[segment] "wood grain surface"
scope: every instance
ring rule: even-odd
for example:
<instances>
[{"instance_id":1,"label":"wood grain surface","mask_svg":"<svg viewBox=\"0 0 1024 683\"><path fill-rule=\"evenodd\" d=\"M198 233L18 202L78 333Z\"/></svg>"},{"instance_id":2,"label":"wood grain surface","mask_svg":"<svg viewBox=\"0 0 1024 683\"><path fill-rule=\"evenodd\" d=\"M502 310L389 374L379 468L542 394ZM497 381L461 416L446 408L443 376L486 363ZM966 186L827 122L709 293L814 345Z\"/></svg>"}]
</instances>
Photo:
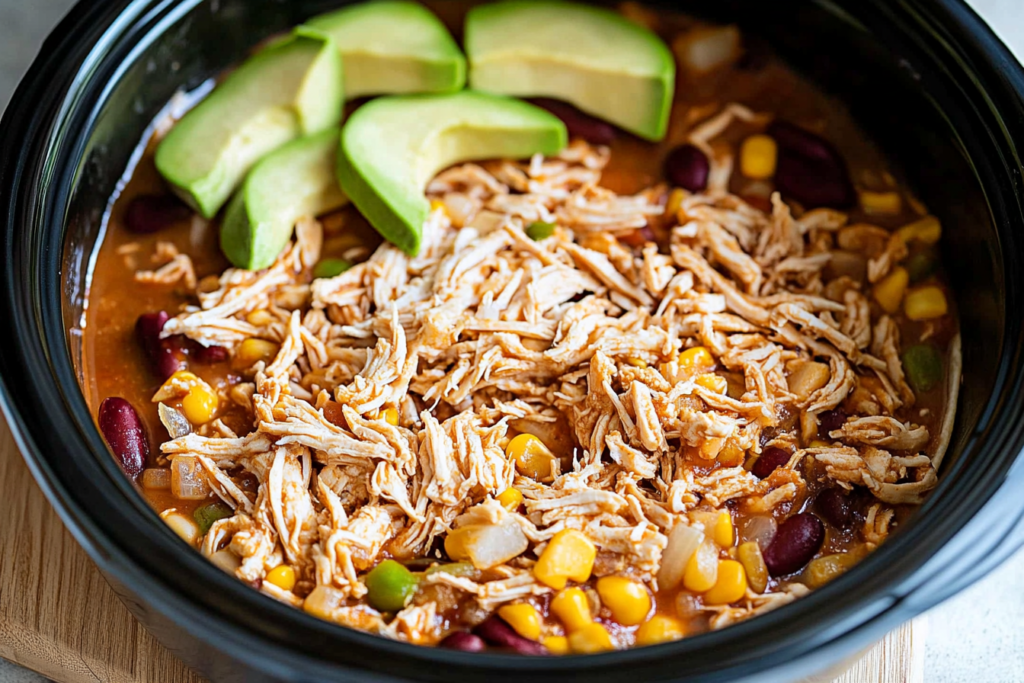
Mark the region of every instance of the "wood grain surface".
<instances>
[{"instance_id":1,"label":"wood grain surface","mask_svg":"<svg viewBox=\"0 0 1024 683\"><path fill-rule=\"evenodd\" d=\"M202 679L187 668L143 629L116 597L82 549L76 544L36 485L18 451L4 419L0 416L0 543L0 656L63 683L199 683ZM923 629L918 624L906 624L890 634L845 670L841 667L805 683L920 683L923 679Z\"/></svg>"}]
</instances>

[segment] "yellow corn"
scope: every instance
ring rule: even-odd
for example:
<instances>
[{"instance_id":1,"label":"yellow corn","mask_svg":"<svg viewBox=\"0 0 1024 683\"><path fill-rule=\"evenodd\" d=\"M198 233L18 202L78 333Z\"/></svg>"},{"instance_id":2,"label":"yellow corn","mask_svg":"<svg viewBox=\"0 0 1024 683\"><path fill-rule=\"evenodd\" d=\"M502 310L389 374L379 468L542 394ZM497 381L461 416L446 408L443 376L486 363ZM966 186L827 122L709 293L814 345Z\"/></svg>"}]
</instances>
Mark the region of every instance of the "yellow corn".
<instances>
[{"instance_id":1,"label":"yellow corn","mask_svg":"<svg viewBox=\"0 0 1024 683\"><path fill-rule=\"evenodd\" d=\"M591 654L613 650L614 646L607 630L600 623L590 623L568 635L568 643L572 652L578 654Z\"/></svg>"},{"instance_id":2,"label":"yellow corn","mask_svg":"<svg viewBox=\"0 0 1024 683\"><path fill-rule=\"evenodd\" d=\"M633 626L641 623L645 620L651 609L652 603L650 595L643 584L634 580L618 576L607 576L599 579L596 586L602 604L610 610L614 619L619 623L626 626Z\"/></svg>"},{"instance_id":3,"label":"yellow corn","mask_svg":"<svg viewBox=\"0 0 1024 683\"><path fill-rule=\"evenodd\" d=\"M715 360L711 353L706 347L698 346L683 351L679 356L676 362L680 367L695 370L701 370L705 371L713 369L715 365Z\"/></svg>"},{"instance_id":4,"label":"yellow corn","mask_svg":"<svg viewBox=\"0 0 1024 683\"><path fill-rule=\"evenodd\" d=\"M551 601L550 609L562 622L568 632L575 631L592 621L592 617L588 597L580 588L572 587L561 590Z\"/></svg>"},{"instance_id":5,"label":"yellow corn","mask_svg":"<svg viewBox=\"0 0 1024 683\"><path fill-rule=\"evenodd\" d=\"M734 467L742 465L746 455L744 450L730 443L720 451L717 457L717 461L725 467Z\"/></svg>"},{"instance_id":6,"label":"yellow corn","mask_svg":"<svg viewBox=\"0 0 1024 683\"><path fill-rule=\"evenodd\" d=\"M696 384L709 390L719 394L725 394L728 390L728 382L724 377L711 373L705 373L697 376L694 380Z\"/></svg>"},{"instance_id":7,"label":"yellow corn","mask_svg":"<svg viewBox=\"0 0 1024 683\"><path fill-rule=\"evenodd\" d=\"M389 424L393 426L398 426L399 422L399 415L397 409L392 406L381 411L381 417Z\"/></svg>"},{"instance_id":8,"label":"yellow corn","mask_svg":"<svg viewBox=\"0 0 1024 683\"><path fill-rule=\"evenodd\" d=\"M506 509L511 512L516 512L522 504L524 500L523 494L517 489L510 487L497 496L497 501Z\"/></svg>"},{"instance_id":9,"label":"yellow corn","mask_svg":"<svg viewBox=\"0 0 1024 683\"><path fill-rule=\"evenodd\" d=\"M670 192L665 209L665 215L670 216L674 216L677 214L681 207L686 194L685 191L680 188L675 188Z\"/></svg>"},{"instance_id":10,"label":"yellow corn","mask_svg":"<svg viewBox=\"0 0 1024 683\"><path fill-rule=\"evenodd\" d=\"M873 286L873 296L886 313L893 314L898 311L909 282L909 275L907 270L902 267L896 267L884 278Z\"/></svg>"},{"instance_id":11,"label":"yellow corn","mask_svg":"<svg viewBox=\"0 0 1024 683\"><path fill-rule=\"evenodd\" d=\"M542 640L542 643L552 655L561 655L568 654L569 648L568 638L564 636L548 636Z\"/></svg>"},{"instance_id":12,"label":"yellow corn","mask_svg":"<svg viewBox=\"0 0 1024 683\"><path fill-rule=\"evenodd\" d=\"M629 365L643 369L648 367L648 363L644 359L636 357L626 357L626 361Z\"/></svg>"},{"instance_id":13,"label":"yellow corn","mask_svg":"<svg viewBox=\"0 0 1024 683\"><path fill-rule=\"evenodd\" d=\"M260 309L249 313L246 317L247 322L255 326L262 327L270 324L274 321L274 317L266 310Z\"/></svg>"},{"instance_id":14,"label":"yellow corn","mask_svg":"<svg viewBox=\"0 0 1024 683\"><path fill-rule=\"evenodd\" d=\"M531 434L524 433L516 436L510 441L506 448L506 455L515 462L516 468L520 473L539 481L543 481L551 477L552 462L554 455L539 438Z\"/></svg>"},{"instance_id":15,"label":"yellow corn","mask_svg":"<svg viewBox=\"0 0 1024 683\"><path fill-rule=\"evenodd\" d=\"M857 555L849 553L838 553L823 556L812 560L808 565L805 571L806 582L810 588L817 588L824 585L839 576L855 564L860 559Z\"/></svg>"},{"instance_id":16,"label":"yellow corn","mask_svg":"<svg viewBox=\"0 0 1024 683\"><path fill-rule=\"evenodd\" d=\"M514 629L517 633L525 638L536 641L540 636L542 624L540 615L534 606L528 603L518 603L516 604L507 604L498 609L498 615Z\"/></svg>"},{"instance_id":17,"label":"yellow corn","mask_svg":"<svg viewBox=\"0 0 1024 683\"><path fill-rule=\"evenodd\" d=\"M704 593L713 587L717 581L719 564L717 554L717 548L706 539L692 555L688 561L683 576L683 586L694 593Z\"/></svg>"},{"instance_id":18,"label":"yellow corn","mask_svg":"<svg viewBox=\"0 0 1024 683\"><path fill-rule=\"evenodd\" d=\"M890 191L881 192L867 191L860 191L860 203L865 212L872 214L898 214L902 208L902 200L901 196L898 192Z\"/></svg>"},{"instance_id":19,"label":"yellow corn","mask_svg":"<svg viewBox=\"0 0 1024 683\"><path fill-rule=\"evenodd\" d=\"M927 286L909 292L906 296L904 304L904 312L909 319L917 321L940 317L948 313L948 304L945 294L942 289L936 286Z\"/></svg>"},{"instance_id":20,"label":"yellow corn","mask_svg":"<svg viewBox=\"0 0 1024 683\"><path fill-rule=\"evenodd\" d=\"M818 439L813 439L809 444L809 448L828 448L831 444L825 441Z\"/></svg>"},{"instance_id":21,"label":"yellow corn","mask_svg":"<svg viewBox=\"0 0 1024 683\"><path fill-rule=\"evenodd\" d=\"M713 587L704 594L704 603L710 605L718 605L729 604L741 599L746 594L747 586L747 578L742 564L734 560L721 560L718 564L718 575L717 580Z\"/></svg>"},{"instance_id":22,"label":"yellow corn","mask_svg":"<svg viewBox=\"0 0 1024 683\"><path fill-rule=\"evenodd\" d=\"M756 541L749 541L740 545L737 550L738 559L743 566L750 586L756 593L763 593L767 586L768 572L759 546Z\"/></svg>"},{"instance_id":23,"label":"yellow corn","mask_svg":"<svg viewBox=\"0 0 1024 683\"><path fill-rule=\"evenodd\" d=\"M232 361L232 365L237 369L243 369L248 368L260 361L270 363L276 356L279 350L279 345L273 342L267 340L255 338L250 338L245 340L240 344Z\"/></svg>"},{"instance_id":24,"label":"yellow corn","mask_svg":"<svg viewBox=\"0 0 1024 683\"><path fill-rule=\"evenodd\" d=\"M636 632L636 645L641 646L654 645L678 640L684 637L685 631L681 622L674 618L661 615L655 615L648 621L640 626Z\"/></svg>"},{"instance_id":25,"label":"yellow corn","mask_svg":"<svg viewBox=\"0 0 1024 683\"><path fill-rule=\"evenodd\" d=\"M722 511L718 516L712 529L712 537L716 544L723 548L728 548L732 547L735 541L735 531L731 516L728 511Z\"/></svg>"},{"instance_id":26,"label":"yellow corn","mask_svg":"<svg viewBox=\"0 0 1024 683\"><path fill-rule=\"evenodd\" d=\"M177 535L191 545L199 534L199 530L197 526L193 521L181 514L176 512L172 512L163 517L165 522Z\"/></svg>"},{"instance_id":27,"label":"yellow corn","mask_svg":"<svg viewBox=\"0 0 1024 683\"><path fill-rule=\"evenodd\" d=\"M432 212L440 210L447 216L448 212L447 208L444 202L440 200L435 199L430 201L430 208Z\"/></svg>"},{"instance_id":28,"label":"yellow corn","mask_svg":"<svg viewBox=\"0 0 1024 683\"><path fill-rule=\"evenodd\" d=\"M265 581L270 583L285 591L290 591L295 587L296 581L296 572L291 566L285 565L279 565L271 570L266 576Z\"/></svg>"},{"instance_id":29,"label":"yellow corn","mask_svg":"<svg viewBox=\"0 0 1024 683\"><path fill-rule=\"evenodd\" d=\"M775 174L777 158L777 145L773 137L758 134L748 137L742 144L740 154L740 168L743 175L749 178L760 180L771 178Z\"/></svg>"},{"instance_id":30,"label":"yellow corn","mask_svg":"<svg viewBox=\"0 0 1024 683\"><path fill-rule=\"evenodd\" d=\"M559 590L565 587L569 579L582 583L589 579L596 556L596 547L583 533L573 529L562 529L551 539L533 568L533 573L538 580L548 586Z\"/></svg>"},{"instance_id":31,"label":"yellow corn","mask_svg":"<svg viewBox=\"0 0 1024 683\"><path fill-rule=\"evenodd\" d=\"M192 385L188 394L182 398L182 411L190 422L194 424L204 424L212 420L218 407L219 402L216 394L209 385L198 378L196 383Z\"/></svg>"},{"instance_id":32,"label":"yellow corn","mask_svg":"<svg viewBox=\"0 0 1024 683\"><path fill-rule=\"evenodd\" d=\"M929 215L905 226L897 230L897 232L906 244L913 240L917 240L926 244L934 244L938 242L941 237L942 230L940 221L934 216Z\"/></svg>"}]
</instances>

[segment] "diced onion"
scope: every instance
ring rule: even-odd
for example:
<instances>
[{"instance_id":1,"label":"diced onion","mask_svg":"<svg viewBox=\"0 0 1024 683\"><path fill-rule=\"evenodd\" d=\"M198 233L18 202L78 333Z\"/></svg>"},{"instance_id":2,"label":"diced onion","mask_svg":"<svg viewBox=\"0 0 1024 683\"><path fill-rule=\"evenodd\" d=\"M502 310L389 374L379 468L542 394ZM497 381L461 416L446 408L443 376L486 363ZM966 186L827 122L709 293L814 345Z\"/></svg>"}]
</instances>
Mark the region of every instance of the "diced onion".
<instances>
[{"instance_id":1,"label":"diced onion","mask_svg":"<svg viewBox=\"0 0 1024 683\"><path fill-rule=\"evenodd\" d=\"M192 425L183 413L162 403L158 405L159 419L172 439L180 438L192 432Z\"/></svg>"},{"instance_id":2,"label":"diced onion","mask_svg":"<svg viewBox=\"0 0 1024 683\"><path fill-rule=\"evenodd\" d=\"M739 57L741 49L741 37L739 29L735 26L725 26L723 27L703 27L694 29L678 37L673 43L673 50L683 67L693 73L704 73L734 62Z\"/></svg>"},{"instance_id":3,"label":"diced onion","mask_svg":"<svg viewBox=\"0 0 1024 683\"><path fill-rule=\"evenodd\" d=\"M703 540L704 534L695 527L680 523L675 526L669 534L667 546L662 555L662 560L657 578L659 590L670 590L676 587L681 581L688 562Z\"/></svg>"},{"instance_id":4,"label":"diced onion","mask_svg":"<svg viewBox=\"0 0 1024 683\"><path fill-rule=\"evenodd\" d=\"M755 516L746 519L743 523L740 533L741 542L754 541L763 549L767 547L774 537L778 527L776 520L772 517L768 516Z\"/></svg>"},{"instance_id":5,"label":"diced onion","mask_svg":"<svg viewBox=\"0 0 1024 683\"><path fill-rule=\"evenodd\" d=\"M192 456L178 455L173 458L171 466L171 489L174 496L181 500L202 500L208 497L210 493L210 488L207 483L206 475L198 459Z\"/></svg>"},{"instance_id":6,"label":"diced onion","mask_svg":"<svg viewBox=\"0 0 1024 683\"><path fill-rule=\"evenodd\" d=\"M166 490L171 488L171 471L166 468L148 468L143 470L140 478L140 482L143 488L153 490Z\"/></svg>"}]
</instances>

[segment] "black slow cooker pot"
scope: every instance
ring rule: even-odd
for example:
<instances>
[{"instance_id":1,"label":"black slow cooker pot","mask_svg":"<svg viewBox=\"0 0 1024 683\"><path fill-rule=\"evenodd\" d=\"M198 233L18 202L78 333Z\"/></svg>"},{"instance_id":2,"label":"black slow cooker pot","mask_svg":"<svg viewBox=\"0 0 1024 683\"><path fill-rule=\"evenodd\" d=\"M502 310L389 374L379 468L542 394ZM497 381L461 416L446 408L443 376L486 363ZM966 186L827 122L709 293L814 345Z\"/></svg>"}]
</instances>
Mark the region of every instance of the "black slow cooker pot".
<instances>
[{"instance_id":1,"label":"black slow cooker pot","mask_svg":"<svg viewBox=\"0 0 1024 683\"><path fill-rule=\"evenodd\" d=\"M0 203L3 223L0 384L3 407L36 479L71 530L136 617L163 643L197 671L217 681L443 680L548 681L572 676L595 681L686 680L790 680L822 669L866 647L888 630L950 596L985 574L1022 543L1024 502L1024 329L1024 193L1018 140L1024 140L1024 70L976 15L958 0L721 0L681 3L682 9L741 24L747 34L766 39L794 65L849 105L860 122L907 170L914 188L945 225L944 256L952 276L963 332L964 377L955 435L936 490L901 531L852 571L805 598L754 620L668 645L583 657L529 658L417 648L324 623L262 595L224 574L185 546L157 517L116 466L96 429L80 388L80 324L93 247L102 236L105 214L145 129L177 90L193 90L236 61L259 40L340 3L335 0L82 0L48 39L6 112L0 133Z\"/></svg>"}]
</instances>

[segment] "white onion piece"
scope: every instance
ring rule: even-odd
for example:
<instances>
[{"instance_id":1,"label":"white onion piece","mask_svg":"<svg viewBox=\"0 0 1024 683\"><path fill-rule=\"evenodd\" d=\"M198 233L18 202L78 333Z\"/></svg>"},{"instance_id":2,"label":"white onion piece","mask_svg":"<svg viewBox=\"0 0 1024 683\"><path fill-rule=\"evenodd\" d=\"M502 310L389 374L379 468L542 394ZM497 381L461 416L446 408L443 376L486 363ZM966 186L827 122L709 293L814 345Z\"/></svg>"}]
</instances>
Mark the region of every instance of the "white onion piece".
<instances>
[{"instance_id":1,"label":"white onion piece","mask_svg":"<svg viewBox=\"0 0 1024 683\"><path fill-rule=\"evenodd\" d=\"M453 555L452 559L469 560L477 570L489 569L504 563L522 554L528 548L528 541L519 525L513 518L509 517L503 524L474 524L461 527L451 532L449 536L453 541L452 548L458 557ZM446 549L450 546L446 542ZM455 549L460 547L461 552Z\"/></svg>"},{"instance_id":2,"label":"white onion piece","mask_svg":"<svg viewBox=\"0 0 1024 683\"><path fill-rule=\"evenodd\" d=\"M703 532L695 527L679 523L670 532L666 548L662 555L661 564L657 578L659 590L670 590L676 587L682 580L686 566L691 557L700 545L704 538Z\"/></svg>"},{"instance_id":3,"label":"white onion piece","mask_svg":"<svg viewBox=\"0 0 1024 683\"><path fill-rule=\"evenodd\" d=\"M673 49L682 66L689 71L698 74L714 70L733 62L740 56L741 44L741 35L737 26L724 26L722 27L703 27L694 29L680 36L673 43Z\"/></svg>"},{"instance_id":4,"label":"white onion piece","mask_svg":"<svg viewBox=\"0 0 1024 683\"><path fill-rule=\"evenodd\" d=\"M192 432L192 426L188 419L181 412L162 403L158 405L159 419L172 439L180 438Z\"/></svg>"},{"instance_id":5,"label":"white onion piece","mask_svg":"<svg viewBox=\"0 0 1024 683\"><path fill-rule=\"evenodd\" d=\"M756 541L761 549L765 549L774 537L778 526L774 518L770 516L755 516L746 519L742 524L739 535L741 542Z\"/></svg>"},{"instance_id":6,"label":"white onion piece","mask_svg":"<svg viewBox=\"0 0 1024 683\"><path fill-rule=\"evenodd\" d=\"M210 493L210 488L207 483L206 475L199 461L194 456L178 455L173 458L171 465L171 489L174 496L181 500L202 500L208 497Z\"/></svg>"},{"instance_id":7,"label":"white onion piece","mask_svg":"<svg viewBox=\"0 0 1024 683\"><path fill-rule=\"evenodd\" d=\"M171 473L169 469L163 468L148 468L143 470L140 479L141 486L146 489L155 490L166 490L171 488Z\"/></svg>"},{"instance_id":8,"label":"white onion piece","mask_svg":"<svg viewBox=\"0 0 1024 683\"><path fill-rule=\"evenodd\" d=\"M222 549L209 556L209 561L226 572L232 574L240 567L241 562L237 555L226 549Z\"/></svg>"}]
</instances>

